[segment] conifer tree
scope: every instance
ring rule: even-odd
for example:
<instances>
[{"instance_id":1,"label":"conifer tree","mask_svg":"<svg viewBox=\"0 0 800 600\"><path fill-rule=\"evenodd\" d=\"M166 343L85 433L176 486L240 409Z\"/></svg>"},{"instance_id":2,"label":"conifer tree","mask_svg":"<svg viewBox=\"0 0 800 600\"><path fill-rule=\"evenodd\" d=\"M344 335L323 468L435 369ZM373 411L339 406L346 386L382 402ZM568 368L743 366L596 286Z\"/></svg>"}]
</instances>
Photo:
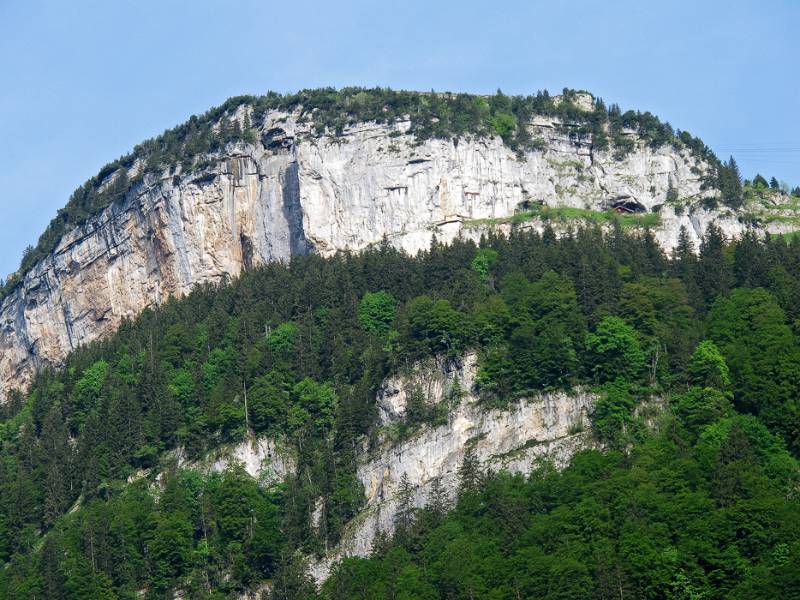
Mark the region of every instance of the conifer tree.
<instances>
[{"instance_id":1,"label":"conifer tree","mask_svg":"<svg viewBox=\"0 0 800 600\"><path fill-rule=\"evenodd\" d=\"M684 280L688 279L695 266L696 260L696 256L694 252L694 245L690 238L686 227L682 225L679 232L677 244L672 251L672 271L675 276Z\"/></svg>"},{"instance_id":2,"label":"conifer tree","mask_svg":"<svg viewBox=\"0 0 800 600\"><path fill-rule=\"evenodd\" d=\"M732 155L728 161L719 165L717 182L721 195L722 200L725 204L734 208L741 206L743 199L743 194L741 176L738 165Z\"/></svg>"},{"instance_id":3,"label":"conifer tree","mask_svg":"<svg viewBox=\"0 0 800 600\"><path fill-rule=\"evenodd\" d=\"M696 272L696 282L706 305L710 305L718 295L723 294L730 289L730 274L724 251L724 240L721 230L712 223L707 229L701 241L699 257Z\"/></svg>"},{"instance_id":4,"label":"conifer tree","mask_svg":"<svg viewBox=\"0 0 800 600\"><path fill-rule=\"evenodd\" d=\"M450 504L448 494L442 483L441 477L436 477L431 483L427 498L426 508L433 514L439 517L443 516L448 509Z\"/></svg>"},{"instance_id":5,"label":"conifer tree","mask_svg":"<svg viewBox=\"0 0 800 600\"><path fill-rule=\"evenodd\" d=\"M459 490L460 494L476 492L480 488L484 475L474 445L468 445L465 450L461 465L458 472Z\"/></svg>"},{"instance_id":6,"label":"conifer tree","mask_svg":"<svg viewBox=\"0 0 800 600\"><path fill-rule=\"evenodd\" d=\"M678 199L678 191L673 184L672 178L670 178L668 182L668 186L666 194L666 202L671 203L675 203Z\"/></svg>"},{"instance_id":7,"label":"conifer tree","mask_svg":"<svg viewBox=\"0 0 800 600\"><path fill-rule=\"evenodd\" d=\"M397 494L397 507L394 520L395 532L395 536L401 540L406 540L415 519L416 513L416 508L414 504L414 497L415 491L409 479L408 474L404 472L399 483Z\"/></svg>"}]
</instances>

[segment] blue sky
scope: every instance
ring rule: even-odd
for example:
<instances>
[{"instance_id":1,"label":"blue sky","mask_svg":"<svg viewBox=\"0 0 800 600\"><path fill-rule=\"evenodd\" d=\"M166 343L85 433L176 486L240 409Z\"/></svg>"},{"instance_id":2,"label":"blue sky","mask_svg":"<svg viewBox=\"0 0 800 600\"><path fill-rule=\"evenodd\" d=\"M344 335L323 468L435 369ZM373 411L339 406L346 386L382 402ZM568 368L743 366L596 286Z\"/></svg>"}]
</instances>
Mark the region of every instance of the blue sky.
<instances>
[{"instance_id":1,"label":"blue sky","mask_svg":"<svg viewBox=\"0 0 800 600\"><path fill-rule=\"evenodd\" d=\"M642 2L630 0L501 2L389 0L318 2L167 0L72 1L0 0L0 275L15 270L24 246L33 243L73 190L107 162L127 152L132 146L234 95L321 86L374 85L423 90L530 93L540 89L585 88L622 107L648 110L704 139L722 158L733 152L747 178L758 172L800 185L800 60L800 2L795 0Z\"/></svg>"}]
</instances>

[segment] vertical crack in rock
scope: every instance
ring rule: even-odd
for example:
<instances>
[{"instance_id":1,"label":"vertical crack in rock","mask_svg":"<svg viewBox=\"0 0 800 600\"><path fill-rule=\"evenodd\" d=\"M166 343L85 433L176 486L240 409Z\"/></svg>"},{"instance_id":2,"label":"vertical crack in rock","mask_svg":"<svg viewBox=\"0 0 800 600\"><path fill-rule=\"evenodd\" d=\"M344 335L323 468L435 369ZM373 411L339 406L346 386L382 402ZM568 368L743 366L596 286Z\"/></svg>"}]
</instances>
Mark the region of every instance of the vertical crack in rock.
<instances>
[{"instance_id":1,"label":"vertical crack in rock","mask_svg":"<svg viewBox=\"0 0 800 600\"><path fill-rule=\"evenodd\" d=\"M310 253L313 249L305 234L303 220L303 213L300 196L299 166L296 160L289 163L283 172L281 178L283 205L282 209L289 229L289 247L291 255L305 255Z\"/></svg>"},{"instance_id":2,"label":"vertical crack in rock","mask_svg":"<svg viewBox=\"0 0 800 600\"><path fill-rule=\"evenodd\" d=\"M73 326L73 319L71 313L70 305L65 302L62 306L62 311L65 325L65 329L67 336L69 344L69 349L71 350L75 348Z\"/></svg>"},{"instance_id":3,"label":"vertical crack in rock","mask_svg":"<svg viewBox=\"0 0 800 600\"><path fill-rule=\"evenodd\" d=\"M689 220L696 236L699 238L702 236L702 227L698 218L694 215L690 215Z\"/></svg>"},{"instance_id":4,"label":"vertical crack in rock","mask_svg":"<svg viewBox=\"0 0 800 600\"><path fill-rule=\"evenodd\" d=\"M254 265L254 247L251 238L243 233L240 233L240 242L242 262L245 269L251 269Z\"/></svg>"}]
</instances>

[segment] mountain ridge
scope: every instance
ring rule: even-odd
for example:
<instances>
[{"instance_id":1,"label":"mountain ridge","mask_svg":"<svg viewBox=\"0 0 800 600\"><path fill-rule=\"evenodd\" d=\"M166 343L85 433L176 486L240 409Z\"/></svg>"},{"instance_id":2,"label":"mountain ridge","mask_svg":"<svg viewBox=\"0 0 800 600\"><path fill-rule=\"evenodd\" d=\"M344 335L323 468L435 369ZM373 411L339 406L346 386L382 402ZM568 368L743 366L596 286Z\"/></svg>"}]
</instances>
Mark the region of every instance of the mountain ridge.
<instances>
[{"instance_id":1,"label":"mountain ridge","mask_svg":"<svg viewBox=\"0 0 800 600\"><path fill-rule=\"evenodd\" d=\"M313 118L318 135L330 131L340 136L345 126L370 121L385 123L400 119L415 119L414 135L421 139L475 134L481 137L494 132L516 148L521 144L512 134L518 127L512 102L534 104L523 109L523 114L557 114L589 123L595 130L598 121L608 121L604 102L585 91L565 89L562 96L551 96L545 89L534 96L505 97L498 91L497 97L504 99L498 115L512 119L495 118L494 113L499 111L487 102L493 96L428 92L393 91L387 88L370 89L351 87L338 91L333 88L308 89L294 94L283 95L271 92L263 96L236 96L200 115L193 115L183 123L139 144L129 153L105 165L71 195L67 204L50 224L34 249L38 255L51 251L59 237L84 223L86 219L133 190L146 172L153 172L164 166L164 159L173 166L186 161L193 162L200 154L219 151L232 141L254 142L256 134L252 124L271 110L299 111L301 118ZM436 109L426 107L432 114L422 116L408 111L421 112L420 101L426 98L437 98L460 101L455 110L463 110L464 104L485 102L485 106L471 106L472 112L478 112L458 124L442 127L430 121L439 119ZM674 134L669 124L663 125L648 112L643 114L626 111L624 123L629 127L641 121L657 131L656 139L668 139ZM716 160L714 154L699 139L679 130L674 136L700 157ZM363 97L378 96L378 102L397 102L400 106L389 110L384 106L364 108ZM11 275L23 275L35 259L27 252L20 269ZM622 118L622 114L613 104L609 114ZM251 110L247 115L238 114L243 107ZM101 196L87 201L87 195Z\"/></svg>"},{"instance_id":2,"label":"mountain ridge","mask_svg":"<svg viewBox=\"0 0 800 600\"><path fill-rule=\"evenodd\" d=\"M797 230L795 201L775 191L758 198L758 216L748 219L741 210L724 205L726 168L700 141L662 124L648 113L623 113L582 92L524 97L423 94L354 89L339 92L320 90L289 96L240 97L145 144L140 151L111 164L73 196L74 227L56 237L57 227L39 241L44 257L33 260L7 283L0 310L0 395L15 387L24 388L35 368L59 364L67 351L106 334L146 307L186 293L196 284L232 276L253 265L311 252L329 255L338 251L356 251L385 240L411 254L429 246L432 240L477 239L487 232L509 233L516 228L542 229L547 222L564 231L585 223L651 228L665 249L675 247L682 226L696 245L709 223L717 223L729 238L753 228L780 233ZM66 207L59 222L70 224Z\"/></svg>"}]
</instances>

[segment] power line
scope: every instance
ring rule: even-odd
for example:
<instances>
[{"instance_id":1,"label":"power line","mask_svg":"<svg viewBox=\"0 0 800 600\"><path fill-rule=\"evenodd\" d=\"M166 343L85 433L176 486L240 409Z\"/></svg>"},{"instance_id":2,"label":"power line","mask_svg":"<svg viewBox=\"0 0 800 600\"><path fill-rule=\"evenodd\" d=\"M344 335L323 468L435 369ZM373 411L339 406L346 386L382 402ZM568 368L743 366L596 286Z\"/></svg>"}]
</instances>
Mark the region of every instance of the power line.
<instances>
[{"instance_id":1,"label":"power line","mask_svg":"<svg viewBox=\"0 0 800 600\"><path fill-rule=\"evenodd\" d=\"M764 154L792 154L800 152L800 148L784 149L767 149L745 148L734 148L718 147L718 150L723 150L727 152L749 153Z\"/></svg>"}]
</instances>

